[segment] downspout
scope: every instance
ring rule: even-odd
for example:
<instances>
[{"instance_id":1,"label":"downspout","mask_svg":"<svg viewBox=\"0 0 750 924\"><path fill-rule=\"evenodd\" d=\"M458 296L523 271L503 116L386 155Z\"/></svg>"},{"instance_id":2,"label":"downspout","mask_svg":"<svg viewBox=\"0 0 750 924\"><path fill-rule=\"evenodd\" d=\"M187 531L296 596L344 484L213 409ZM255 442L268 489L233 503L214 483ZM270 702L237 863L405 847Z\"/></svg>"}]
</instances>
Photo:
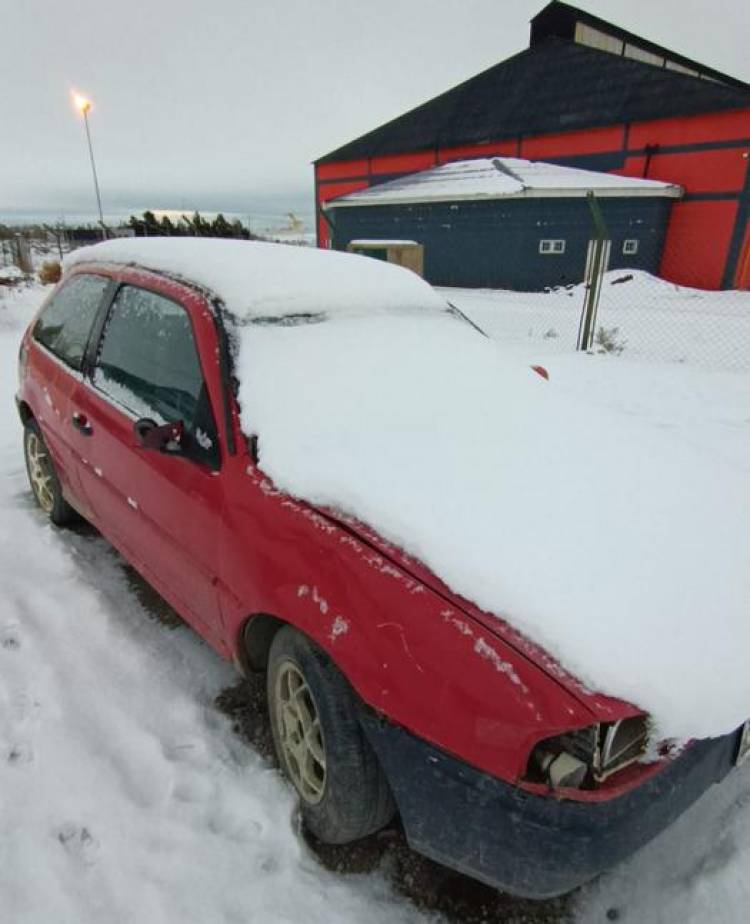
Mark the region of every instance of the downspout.
<instances>
[{"instance_id":1,"label":"downspout","mask_svg":"<svg viewBox=\"0 0 750 924\"><path fill-rule=\"evenodd\" d=\"M658 153L660 146L659 144L648 144L645 148L645 160L642 174L642 178L647 179L652 158L654 154Z\"/></svg>"}]
</instances>

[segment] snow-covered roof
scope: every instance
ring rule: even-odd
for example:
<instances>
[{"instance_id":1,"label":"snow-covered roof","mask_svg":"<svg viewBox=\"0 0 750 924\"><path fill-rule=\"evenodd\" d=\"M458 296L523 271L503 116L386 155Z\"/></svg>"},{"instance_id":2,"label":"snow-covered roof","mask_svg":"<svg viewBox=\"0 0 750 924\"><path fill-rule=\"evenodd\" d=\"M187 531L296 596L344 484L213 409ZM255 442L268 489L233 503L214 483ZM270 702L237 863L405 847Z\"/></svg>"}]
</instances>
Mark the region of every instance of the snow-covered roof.
<instances>
[{"instance_id":1,"label":"snow-covered roof","mask_svg":"<svg viewBox=\"0 0 750 924\"><path fill-rule=\"evenodd\" d=\"M113 240L76 250L64 259L64 268L83 263L118 263L133 264L200 285L218 296L239 321L310 314L337 315L366 315L420 310L446 311L446 302L415 273L392 264L358 255L283 244L204 238L151 237Z\"/></svg>"},{"instance_id":2,"label":"snow-covered roof","mask_svg":"<svg viewBox=\"0 0 750 924\"><path fill-rule=\"evenodd\" d=\"M334 199L325 204L324 209L345 207L485 199L545 197L584 197L590 190L600 197L646 197L660 196L678 198L683 194L680 186L659 181L627 177L536 161L505 157L501 158L456 161L393 180Z\"/></svg>"}]
</instances>

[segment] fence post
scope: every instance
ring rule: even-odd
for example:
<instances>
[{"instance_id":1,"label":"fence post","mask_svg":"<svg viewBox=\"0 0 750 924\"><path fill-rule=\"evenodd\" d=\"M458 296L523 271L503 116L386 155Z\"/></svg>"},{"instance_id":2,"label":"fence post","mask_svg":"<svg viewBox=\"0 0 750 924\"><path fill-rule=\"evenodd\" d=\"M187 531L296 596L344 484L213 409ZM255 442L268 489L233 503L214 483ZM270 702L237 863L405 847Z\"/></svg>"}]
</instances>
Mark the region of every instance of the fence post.
<instances>
[{"instance_id":1,"label":"fence post","mask_svg":"<svg viewBox=\"0 0 750 924\"><path fill-rule=\"evenodd\" d=\"M596 320L603 279L608 267L611 246L606 225L598 203L593 192L589 191L586 196L595 227L595 236L589 241L585 273L585 297L579 326L577 350L586 351L592 347L596 325Z\"/></svg>"},{"instance_id":2,"label":"fence post","mask_svg":"<svg viewBox=\"0 0 750 924\"><path fill-rule=\"evenodd\" d=\"M14 262L21 270L25 274L29 275L33 273L33 266L29 243L22 235L16 234L13 242Z\"/></svg>"}]
</instances>

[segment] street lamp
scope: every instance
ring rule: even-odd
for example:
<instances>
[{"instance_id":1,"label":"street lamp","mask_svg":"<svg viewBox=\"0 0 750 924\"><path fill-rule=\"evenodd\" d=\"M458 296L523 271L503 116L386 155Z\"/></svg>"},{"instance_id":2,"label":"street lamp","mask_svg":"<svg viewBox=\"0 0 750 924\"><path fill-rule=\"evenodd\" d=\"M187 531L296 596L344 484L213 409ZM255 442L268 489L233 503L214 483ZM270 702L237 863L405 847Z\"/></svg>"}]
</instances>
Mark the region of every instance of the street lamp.
<instances>
[{"instance_id":1,"label":"street lamp","mask_svg":"<svg viewBox=\"0 0 750 924\"><path fill-rule=\"evenodd\" d=\"M104 223L100 192L96 168L88 121L88 112L92 109L92 104L90 100L84 96L78 93L73 93L73 101L76 108L83 116L87 141L91 164L100 222L103 238L106 238L106 228Z\"/></svg>"}]
</instances>

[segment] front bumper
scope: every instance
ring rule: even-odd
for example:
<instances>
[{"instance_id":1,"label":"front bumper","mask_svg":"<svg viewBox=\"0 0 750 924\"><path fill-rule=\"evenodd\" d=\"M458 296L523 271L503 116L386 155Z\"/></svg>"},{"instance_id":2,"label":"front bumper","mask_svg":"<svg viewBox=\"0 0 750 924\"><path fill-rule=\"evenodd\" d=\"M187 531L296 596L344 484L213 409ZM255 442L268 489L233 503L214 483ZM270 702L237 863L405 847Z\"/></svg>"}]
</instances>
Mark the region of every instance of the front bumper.
<instances>
[{"instance_id":1,"label":"front bumper","mask_svg":"<svg viewBox=\"0 0 750 924\"><path fill-rule=\"evenodd\" d=\"M365 716L361 723L388 777L410 847L440 863L513 895L542 899L561 895L579 886L633 853L673 822L712 784L720 780L733 768L740 733L694 743L666 767L629 792L604 802L561 801L552 796L534 795L473 768L398 727Z\"/></svg>"}]
</instances>

